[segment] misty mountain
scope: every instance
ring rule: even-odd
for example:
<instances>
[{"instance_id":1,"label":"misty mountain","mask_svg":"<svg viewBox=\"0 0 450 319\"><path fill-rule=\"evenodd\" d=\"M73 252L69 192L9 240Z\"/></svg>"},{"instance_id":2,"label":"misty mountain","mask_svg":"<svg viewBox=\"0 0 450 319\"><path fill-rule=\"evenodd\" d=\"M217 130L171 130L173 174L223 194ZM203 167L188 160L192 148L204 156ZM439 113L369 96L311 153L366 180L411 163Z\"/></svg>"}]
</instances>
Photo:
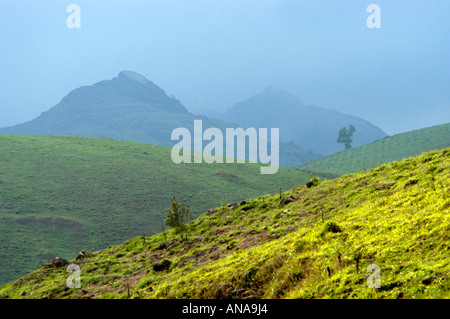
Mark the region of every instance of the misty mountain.
<instances>
[{"instance_id":1,"label":"misty mountain","mask_svg":"<svg viewBox=\"0 0 450 319\"><path fill-rule=\"evenodd\" d=\"M180 126L185 127L192 127L195 117L177 100L166 95L164 91L156 85L139 74L128 71L122 71L116 78L99 82L91 86L84 86L72 91L55 106L43 113L34 120L8 128L0 129L0 133L11 134L34 134L102 137L143 142L168 146L172 144L170 138L173 128ZM216 122L205 118L206 123L215 126Z\"/></svg>"},{"instance_id":2,"label":"misty mountain","mask_svg":"<svg viewBox=\"0 0 450 319\"><path fill-rule=\"evenodd\" d=\"M90 86L83 86L72 91L55 106L28 122L10 127L0 129L0 134L17 134L62 135L109 138L141 142L166 146L174 146L178 141L171 141L171 134L174 129L180 127L188 128L193 136L194 120L203 120L203 130L209 127L220 128L225 135L225 129L231 127L238 127L236 124L191 113L176 99L167 95L164 90L140 74L129 71L122 71L114 79L101 81ZM319 154L302 149L294 143L280 143L280 166L294 166L319 157ZM204 141L203 146L208 143Z\"/></svg>"},{"instance_id":3,"label":"misty mountain","mask_svg":"<svg viewBox=\"0 0 450 319\"><path fill-rule=\"evenodd\" d=\"M278 127L280 131L280 142L292 142L317 153L328 154L343 150L344 146L337 143L339 128L353 124L357 130L354 134L352 146L359 146L388 136L380 128L361 118L322 108L317 106L305 105L295 96L281 89L269 86L263 92L235 105L224 112L220 118L226 121L233 121L245 127Z\"/></svg>"}]
</instances>

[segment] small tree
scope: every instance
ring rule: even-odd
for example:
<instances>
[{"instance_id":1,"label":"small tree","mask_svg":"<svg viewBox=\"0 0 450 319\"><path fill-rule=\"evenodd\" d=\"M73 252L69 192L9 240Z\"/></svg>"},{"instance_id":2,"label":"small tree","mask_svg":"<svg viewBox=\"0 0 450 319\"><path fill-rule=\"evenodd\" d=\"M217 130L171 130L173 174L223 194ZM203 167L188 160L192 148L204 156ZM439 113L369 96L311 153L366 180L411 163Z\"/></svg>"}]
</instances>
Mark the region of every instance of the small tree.
<instances>
[{"instance_id":1,"label":"small tree","mask_svg":"<svg viewBox=\"0 0 450 319\"><path fill-rule=\"evenodd\" d=\"M352 125L350 125L348 130L346 127L341 128L339 132L339 137L338 135L337 143L340 143L345 145L345 149L349 149L352 147L351 144L353 142L352 138L353 134L356 130L354 126Z\"/></svg>"},{"instance_id":2,"label":"small tree","mask_svg":"<svg viewBox=\"0 0 450 319\"><path fill-rule=\"evenodd\" d=\"M187 229L187 223L192 220L192 216L189 212L190 208L184 204L184 203L180 205L174 195L171 201L171 208L165 220L165 224L170 227L175 228L177 233L181 233L181 237L183 237L183 233L185 233Z\"/></svg>"}]
</instances>

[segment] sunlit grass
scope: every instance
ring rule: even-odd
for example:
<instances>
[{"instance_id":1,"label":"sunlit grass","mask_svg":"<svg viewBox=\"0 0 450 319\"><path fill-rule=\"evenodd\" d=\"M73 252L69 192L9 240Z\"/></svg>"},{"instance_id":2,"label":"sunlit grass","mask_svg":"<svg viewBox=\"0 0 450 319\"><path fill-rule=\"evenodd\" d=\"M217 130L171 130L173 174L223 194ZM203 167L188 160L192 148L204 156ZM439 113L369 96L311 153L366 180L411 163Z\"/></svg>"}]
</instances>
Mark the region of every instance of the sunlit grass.
<instances>
[{"instance_id":1,"label":"sunlit grass","mask_svg":"<svg viewBox=\"0 0 450 319\"><path fill-rule=\"evenodd\" d=\"M423 154L417 157L381 166L372 170L347 175L337 179L323 181L316 187L298 186L281 194L281 198L295 198L291 203L283 204L279 193L257 197L231 207L223 205L199 217L190 225L188 239L183 241L172 231L148 237L136 237L120 245L98 252L81 264L81 275L84 286L80 289L66 289L61 284L67 276L63 269L42 268L16 282L0 288L0 295L19 299L23 290L28 297L76 298L325 298L448 298L450 283L450 219L448 203L450 196L450 148ZM380 268L380 288L368 287L369 274L366 270L371 264ZM172 264L166 271L153 271L153 265L167 258Z\"/></svg>"}]
</instances>

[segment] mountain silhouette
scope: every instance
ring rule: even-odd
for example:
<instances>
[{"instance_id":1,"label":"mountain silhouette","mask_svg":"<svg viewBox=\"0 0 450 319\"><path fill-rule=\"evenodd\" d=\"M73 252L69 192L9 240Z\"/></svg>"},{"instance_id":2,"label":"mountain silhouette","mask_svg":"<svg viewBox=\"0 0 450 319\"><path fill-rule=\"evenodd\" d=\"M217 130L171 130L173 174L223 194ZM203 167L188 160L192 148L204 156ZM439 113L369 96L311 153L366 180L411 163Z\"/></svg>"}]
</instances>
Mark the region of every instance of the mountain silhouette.
<instances>
[{"instance_id":1,"label":"mountain silhouette","mask_svg":"<svg viewBox=\"0 0 450 319\"><path fill-rule=\"evenodd\" d=\"M122 71L114 79L101 81L90 86L83 86L72 91L56 105L33 120L7 128L0 129L0 133L9 134L32 134L100 137L127 140L169 146L175 144L170 139L172 130L179 127L193 128L193 121L200 118L192 114L176 99L168 96L161 88L138 73L127 71ZM220 121L206 118L202 118L207 125L216 126L226 125Z\"/></svg>"},{"instance_id":2,"label":"mountain silhouette","mask_svg":"<svg viewBox=\"0 0 450 319\"><path fill-rule=\"evenodd\" d=\"M352 146L360 146L387 136L385 132L371 123L358 117L349 115L315 106L305 105L295 96L290 93L270 85L261 93L251 97L245 101L236 104L227 110L219 117L223 120L235 122L245 127L280 127L280 142L293 142L303 148L322 154L328 154L343 150L343 145L337 143L337 139L340 128L345 126L354 125L357 131L354 133Z\"/></svg>"},{"instance_id":3,"label":"mountain silhouette","mask_svg":"<svg viewBox=\"0 0 450 319\"><path fill-rule=\"evenodd\" d=\"M31 121L6 128L0 128L0 134L27 134L80 136L108 138L126 140L166 146L173 146L179 141L171 141L172 130L179 127L187 128L193 136L194 120L202 120L203 130L209 127L219 128L225 134L226 128L240 127L236 124L191 113L176 99L167 95L164 90L140 74L130 71L122 71L114 79L101 81L90 86L83 86L72 91L57 104ZM320 155L303 149L292 143L280 143L280 166L294 166L319 157ZM225 145L223 150L225 156Z\"/></svg>"}]
</instances>

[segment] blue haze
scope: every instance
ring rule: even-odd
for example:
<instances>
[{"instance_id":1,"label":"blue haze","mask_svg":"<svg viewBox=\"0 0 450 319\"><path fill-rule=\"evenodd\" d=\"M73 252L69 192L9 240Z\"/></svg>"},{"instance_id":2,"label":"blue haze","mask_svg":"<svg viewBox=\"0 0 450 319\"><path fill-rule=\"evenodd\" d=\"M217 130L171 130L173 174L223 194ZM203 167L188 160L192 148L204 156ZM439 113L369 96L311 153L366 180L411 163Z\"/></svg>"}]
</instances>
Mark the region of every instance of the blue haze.
<instances>
[{"instance_id":1,"label":"blue haze","mask_svg":"<svg viewBox=\"0 0 450 319\"><path fill-rule=\"evenodd\" d=\"M221 111L262 91L268 85L279 87L297 96L303 102L361 117L373 123L390 135L450 121L450 0L423 1L377 0L302 1L232 0L146 1L88 0L1 0L0 7L0 128L33 119L56 104L74 88L114 77L122 70L131 70L140 73L178 99L192 112L208 114ZM381 29L369 29L366 25L367 5L377 3L381 9ZM68 29L66 7L73 2L81 7L81 29Z\"/></svg>"}]
</instances>

